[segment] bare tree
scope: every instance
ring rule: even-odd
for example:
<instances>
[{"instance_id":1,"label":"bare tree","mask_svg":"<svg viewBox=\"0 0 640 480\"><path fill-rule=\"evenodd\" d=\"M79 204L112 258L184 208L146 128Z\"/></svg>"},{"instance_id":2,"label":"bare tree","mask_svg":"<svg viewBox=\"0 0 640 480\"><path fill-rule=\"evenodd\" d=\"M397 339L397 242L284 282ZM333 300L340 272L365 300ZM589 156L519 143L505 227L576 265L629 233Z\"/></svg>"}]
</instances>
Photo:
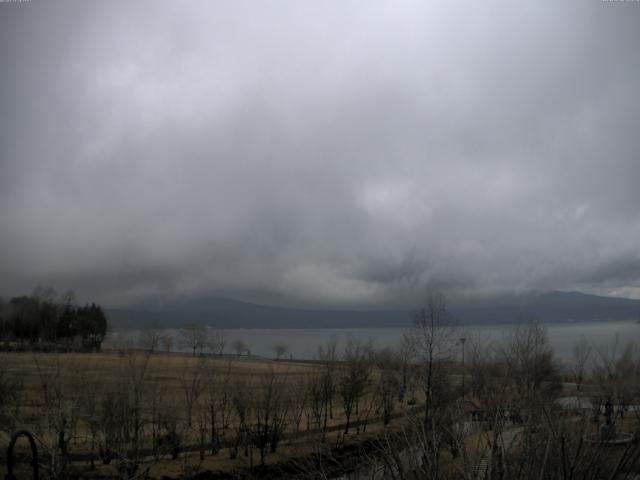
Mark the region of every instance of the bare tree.
<instances>
[{"instance_id":1,"label":"bare tree","mask_svg":"<svg viewBox=\"0 0 640 480\"><path fill-rule=\"evenodd\" d=\"M39 397L42 401L41 408L41 414L48 432L40 436L51 441L42 443L50 459L50 473L53 478L64 478L67 472L67 466L68 448L70 439L79 419L78 413L82 404L82 394L88 391L81 387L87 383L85 365L79 365L69 380L65 377L66 373L59 356L43 364L34 354L34 361L38 375L39 383Z\"/></svg>"},{"instance_id":2,"label":"bare tree","mask_svg":"<svg viewBox=\"0 0 640 480\"><path fill-rule=\"evenodd\" d=\"M248 352L248 347L246 343L242 340L241 339L237 339L233 344L233 348L237 355L240 356Z\"/></svg>"},{"instance_id":3,"label":"bare tree","mask_svg":"<svg viewBox=\"0 0 640 480\"><path fill-rule=\"evenodd\" d=\"M387 426L390 422L395 406L395 402L399 395L398 390L402 387L402 383L398 378L398 370L403 370L402 360L399 361L394 352L383 350L376 355L375 361L378 372L378 378L375 390L375 399L378 405L378 409L382 411L384 425ZM398 369L398 362L401 367Z\"/></svg>"},{"instance_id":4,"label":"bare tree","mask_svg":"<svg viewBox=\"0 0 640 480\"><path fill-rule=\"evenodd\" d=\"M231 399L235 416L235 421L233 422L235 437L233 442L230 446L230 459L236 459L240 446L244 446L244 453L245 457L252 455L252 444L250 440L251 422L252 407L250 387L238 377L232 385L231 395Z\"/></svg>"},{"instance_id":5,"label":"bare tree","mask_svg":"<svg viewBox=\"0 0 640 480\"><path fill-rule=\"evenodd\" d=\"M166 334L161 337L161 342L165 353L170 354L172 349L173 343L173 337L170 335Z\"/></svg>"},{"instance_id":6,"label":"bare tree","mask_svg":"<svg viewBox=\"0 0 640 480\"><path fill-rule=\"evenodd\" d=\"M407 393L411 390L410 400L414 401L414 391L410 387L410 383L412 379L412 361L415 356L415 350L411 336L405 334L401 339L399 344L395 351L396 365L399 371L400 384L398 385L397 396L399 402L404 403Z\"/></svg>"},{"instance_id":7,"label":"bare tree","mask_svg":"<svg viewBox=\"0 0 640 480\"><path fill-rule=\"evenodd\" d=\"M208 407L208 414L211 449L212 454L218 453L224 435L226 430L229 426L229 421L231 406L231 380L232 376L231 363L228 363L224 372L220 372L214 365L208 365L206 369L204 380L205 384L206 402Z\"/></svg>"},{"instance_id":8,"label":"bare tree","mask_svg":"<svg viewBox=\"0 0 640 480\"><path fill-rule=\"evenodd\" d=\"M467 334L466 349L466 362L465 366L467 373L467 387L472 397L480 397L488 387L490 389L490 365L493 359L492 354L495 350L492 344L487 337L479 333L475 334Z\"/></svg>"},{"instance_id":9,"label":"bare tree","mask_svg":"<svg viewBox=\"0 0 640 480\"><path fill-rule=\"evenodd\" d=\"M433 389L439 383L435 382L437 374L442 378L441 372L436 371L438 364L449 358L454 341L454 332L451 321L447 313L446 300L443 294L436 291L428 295L426 305L417 311L411 337L414 351L422 366L423 371L422 386L425 397L425 413L424 420L426 428L430 424L429 416L438 392Z\"/></svg>"},{"instance_id":10,"label":"bare tree","mask_svg":"<svg viewBox=\"0 0 640 480\"><path fill-rule=\"evenodd\" d=\"M333 403L336 392L336 375L338 355L337 353L338 343L337 337L332 336L326 344L318 347L316 359L321 361L323 366L320 381L323 391L323 398L327 405L324 409L324 426L323 431L326 430L327 420L333 418Z\"/></svg>"},{"instance_id":11,"label":"bare tree","mask_svg":"<svg viewBox=\"0 0 640 480\"><path fill-rule=\"evenodd\" d=\"M303 378L295 382L293 386L291 397L292 423L295 433L299 433L302 419L305 412L309 407L309 388L308 381L311 379L308 377L303 377Z\"/></svg>"},{"instance_id":12,"label":"bare tree","mask_svg":"<svg viewBox=\"0 0 640 480\"><path fill-rule=\"evenodd\" d=\"M559 368L555 360L553 352L549 344L547 330L536 321L532 321L525 324L518 325L512 332L508 341L502 352L509 378L514 382L521 399L529 399L539 394L552 394L559 386Z\"/></svg>"},{"instance_id":13,"label":"bare tree","mask_svg":"<svg viewBox=\"0 0 640 480\"><path fill-rule=\"evenodd\" d=\"M89 433L90 439L89 453L90 457L90 466L91 470L95 470L96 452L100 430L101 420L99 404L96 400L102 398L104 385L101 378L94 376L88 377L86 386L92 395L83 395L82 399L79 403L79 415L83 420Z\"/></svg>"},{"instance_id":14,"label":"bare tree","mask_svg":"<svg viewBox=\"0 0 640 480\"><path fill-rule=\"evenodd\" d=\"M0 430L9 435L13 432L16 426L20 423L23 406L24 384L15 373L11 371L3 359L0 363Z\"/></svg>"},{"instance_id":15,"label":"bare tree","mask_svg":"<svg viewBox=\"0 0 640 480\"><path fill-rule=\"evenodd\" d=\"M288 353L288 347L286 344L282 343L277 343L279 344L275 344L272 348L272 350L276 356L276 359L280 360L279 359Z\"/></svg>"},{"instance_id":16,"label":"bare tree","mask_svg":"<svg viewBox=\"0 0 640 480\"><path fill-rule=\"evenodd\" d=\"M350 423L354 410L357 415L359 409L360 401L365 392L371 371L371 365L369 361L369 347L354 339L350 339L345 347L343 358L343 364L341 369L338 390L342 400L346 421L344 433L349 434Z\"/></svg>"},{"instance_id":17,"label":"bare tree","mask_svg":"<svg viewBox=\"0 0 640 480\"><path fill-rule=\"evenodd\" d=\"M470 418L464 409L469 402L455 401L455 396L434 410L427 429L417 412L409 410L405 418L393 428L383 430L364 446L350 446L348 468L362 477L416 480L422 478L450 478L473 480L483 478L533 480L546 479L551 480L615 478L631 478L640 467L640 445L631 442L617 447L602 442L600 436L593 434L593 426L589 418L563 410L555 403L548 387L555 381L555 372L548 360L545 336L533 325L526 325L512 335L507 346L497 351L470 338L470 373L487 383L486 388L474 387L484 408L473 411L474 416ZM344 460L326 448L317 452L305 466L319 478L332 478L338 475L332 467L344 468ZM617 370L632 376L632 372L627 371L633 349L629 347L618 352L607 363L610 369L602 371L615 378ZM521 420L511 422L513 409L523 395L536 400L525 404L528 410ZM522 372L522 368L531 369L522 381L510 377L515 372ZM442 455L448 449L451 455Z\"/></svg>"},{"instance_id":18,"label":"bare tree","mask_svg":"<svg viewBox=\"0 0 640 480\"><path fill-rule=\"evenodd\" d=\"M262 465L268 452L275 453L286 424L287 415L290 404L284 393L285 387L282 376L271 370L268 374L262 375L259 383L254 389L252 410L255 421L252 425L251 433L253 440L260 452L260 461Z\"/></svg>"},{"instance_id":19,"label":"bare tree","mask_svg":"<svg viewBox=\"0 0 640 480\"><path fill-rule=\"evenodd\" d=\"M584 380L588 362L590 358L592 350L591 346L584 336L581 336L579 340L574 345L572 349L572 354L570 368L573 381L576 383L576 389L579 391Z\"/></svg>"},{"instance_id":20,"label":"bare tree","mask_svg":"<svg viewBox=\"0 0 640 480\"><path fill-rule=\"evenodd\" d=\"M181 330L182 346L190 350L195 357L197 353L203 354L202 353L207 344L207 331L205 326L194 324L190 324L189 326Z\"/></svg>"},{"instance_id":21,"label":"bare tree","mask_svg":"<svg viewBox=\"0 0 640 480\"><path fill-rule=\"evenodd\" d=\"M99 404L100 411L101 455L105 464L116 461L121 478L134 478L139 472L139 468L143 459L144 427L148 420L146 416L147 386L149 355L138 355L134 353L129 353L123 356L119 374L114 382L105 391Z\"/></svg>"},{"instance_id":22,"label":"bare tree","mask_svg":"<svg viewBox=\"0 0 640 480\"><path fill-rule=\"evenodd\" d=\"M183 392L186 412L187 425L190 429L192 422L194 407L197 403L204 386L203 374L205 365L203 359L197 359L195 366L185 358L181 375L179 380L182 392Z\"/></svg>"},{"instance_id":23,"label":"bare tree","mask_svg":"<svg viewBox=\"0 0 640 480\"><path fill-rule=\"evenodd\" d=\"M307 395L309 406L307 424L307 429L309 429L309 424L311 423L317 428L321 428L323 425L323 417L325 420L325 429L326 427L326 419L329 414L325 412L328 408L328 403L325 396L326 390L323 384L323 377L319 374L315 372L309 374L306 382L307 390Z\"/></svg>"},{"instance_id":24,"label":"bare tree","mask_svg":"<svg viewBox=\"0 0 640 480\"><path fill-rule=\"evenodd\" d=\"M225 336L223 332L219 330L212 330L208 333L207 344L207 348L213 353L219 355L223 355L226 344L226 340Z\"/></svg>"},{"instance_id":25,"label":"bare tree","mask_svg":"<svg viewBox=\"0 0 640 480\"><path fill-rule=\"evenodd\" d=\"M148 403L149 425L151 429L151 446L155 459L158 460L160 455L159 442L161 435L161 426L162 412L166 410L167 406L167 391L161 376L155 375L149 379L148 398ZM156 359L156 363L161 360Z\"/></svg>"},{"instance_id":26,"label":"bare tree","mask_svg":"<svg viewBox=\"0 0 640 480\"><path fill-rule=\"evenodd\" d=\"M162 338L162 334L161 330L154 326L140 330L138 337L138 345L142 348L148 351L152 354L156 353L159 348Z\"/></svg>"},{"instance_id":27,"label":"bare tree","mask_svg":"<svg viewBox=\"0 0 640 480\"><path fill-rule=\"evenodd\" d=\"M618 414L622 414L629 403L636 389L636 354L637 346L629 341L623 348L620 344L618 333L609 345L595 349L597 354L594 360L593 376L605 397L617 404ZM600 403L605 403L603 398Z\"/></svg>"}]
</instances>

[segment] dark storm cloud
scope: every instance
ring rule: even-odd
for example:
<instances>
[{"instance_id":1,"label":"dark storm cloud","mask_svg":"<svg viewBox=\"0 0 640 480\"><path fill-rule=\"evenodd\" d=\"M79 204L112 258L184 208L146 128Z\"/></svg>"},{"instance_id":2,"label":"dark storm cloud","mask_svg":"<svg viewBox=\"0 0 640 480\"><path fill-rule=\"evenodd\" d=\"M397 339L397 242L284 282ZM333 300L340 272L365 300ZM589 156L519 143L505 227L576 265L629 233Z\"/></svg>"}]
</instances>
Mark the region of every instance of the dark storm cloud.
<instances>
[{"instance_id":1,"label":"dark storm cloud","mask_svg":"<svg viewBox=\"0 0 640 480\"><path fill-rule=\"evenodd\" d=\"M35 2L0 5L0 112L0 291L11 294L46 282L115 304L151 295L212 293L262 301L323 305L391 305L415 301L428 288L436 286L454 294L475 295L510 289L578 289L640 297L640 164L639 153L640 5L634 2L487 2L459 4L412 2L135 2Z\"/></svg>"}]
</instances>

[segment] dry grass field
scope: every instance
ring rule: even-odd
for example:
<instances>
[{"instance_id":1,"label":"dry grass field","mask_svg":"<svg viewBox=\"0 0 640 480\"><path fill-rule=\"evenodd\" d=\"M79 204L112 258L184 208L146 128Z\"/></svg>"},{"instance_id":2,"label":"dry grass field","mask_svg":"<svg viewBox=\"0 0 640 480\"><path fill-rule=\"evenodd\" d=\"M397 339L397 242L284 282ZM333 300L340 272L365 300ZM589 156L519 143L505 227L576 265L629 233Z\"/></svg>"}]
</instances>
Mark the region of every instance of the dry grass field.
<instances>
[{"instance_id":1,"label":"dry grass field","mask_svg":"<svg viewBox=\"0 0 640 480\"><path fill-rule=\"evenodd\" d=\"M282 462L314 452L320 444L329 445L363 440L383 428L382 416L384 398L380 388L383 376L374 363L361 361L348 367L344 362L313 363L248 359L244 357L193 356L185 354L148 354L141 352L108 353L4 353L0 354L0 377L4 402L0 411L4 423L0 438L3 468L10 429L25 428L36 435L44 468L58 475L63 471L118 477L132 476L135 470L151 477L183 477L204 470L229 472L257 465ZM399 415L409 407L393 399L393 415ZM346 408L351 409L349 434L345 435ZM353 402L345 408L345 396ZM357 389L351 397L346 390ZM397 396L397 389L386 395Z\"/></svg>"}]
</instances>

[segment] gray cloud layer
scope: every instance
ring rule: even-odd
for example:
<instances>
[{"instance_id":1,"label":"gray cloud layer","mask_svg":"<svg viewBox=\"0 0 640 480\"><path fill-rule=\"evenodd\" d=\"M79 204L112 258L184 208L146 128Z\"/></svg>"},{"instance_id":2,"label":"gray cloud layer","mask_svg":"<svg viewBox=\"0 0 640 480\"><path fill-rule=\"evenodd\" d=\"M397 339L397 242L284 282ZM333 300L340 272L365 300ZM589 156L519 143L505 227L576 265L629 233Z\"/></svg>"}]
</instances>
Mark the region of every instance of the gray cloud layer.
<instances>
[{"instance_id":1,"label":"gray cloud layer","mask_svg":"<svg viewBox=\"0 0 640 480\"><path fill-rule=\"evenodd\" d=\"M0 5L0 271L0 291L14 293L45 282L111 303L124 303L148 295L216 293L249 300L333 306L392 305L413 301L432 285L456 294L479 294L507 289L578 289L640 297L640 53L640 4L634 2L540 1L525 2L293 2L37 2Z\"/></svg>"}]
</instances>

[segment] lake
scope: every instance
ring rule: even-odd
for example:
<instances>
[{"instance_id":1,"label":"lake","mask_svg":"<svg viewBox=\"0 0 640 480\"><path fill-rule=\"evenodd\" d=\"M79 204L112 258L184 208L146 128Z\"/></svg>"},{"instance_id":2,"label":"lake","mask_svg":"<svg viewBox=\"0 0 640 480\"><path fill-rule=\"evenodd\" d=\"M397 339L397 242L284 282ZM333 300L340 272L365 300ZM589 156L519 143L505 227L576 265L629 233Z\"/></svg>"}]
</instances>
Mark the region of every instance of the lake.
<instances>
[{"instance_id":1,"label":"lake","mask_svg":"<svg viewBox=\"0 0 640 480\"><path fill-rule=\"evenodd\" d=\"M338 343L338 352L350 337L367 342L370 338L377 348L392 347L398 345L403 335L409 331L405 328L349 328L343 329L331 328L317 329L222 329L226 342L225 352L233 353L233 343L237 340L242 340L248 347L254 356L274 357L273 348L276 344L287 345L289 355L302 359L313 359L319 346L326 344L334 338ZM582 322L543 324L548 333L550 344L559 358L566 359L570 357L573 345L583 335L596 350L611 347L616 340L621 347L630 342L640 343L640 325L632 321L612 321L610 322ZM456 337L480 338L483 343L498 344L506 338L515 328L514 324L498 325L464 326L457 327ZM106 345L123 339L134 340L138 335L137 331L111 333L106 340ZM187 351L180 347L180 334L178 329L168 329L164 333L175 338L173 351Z\"/></svg>"}]
</instances>

